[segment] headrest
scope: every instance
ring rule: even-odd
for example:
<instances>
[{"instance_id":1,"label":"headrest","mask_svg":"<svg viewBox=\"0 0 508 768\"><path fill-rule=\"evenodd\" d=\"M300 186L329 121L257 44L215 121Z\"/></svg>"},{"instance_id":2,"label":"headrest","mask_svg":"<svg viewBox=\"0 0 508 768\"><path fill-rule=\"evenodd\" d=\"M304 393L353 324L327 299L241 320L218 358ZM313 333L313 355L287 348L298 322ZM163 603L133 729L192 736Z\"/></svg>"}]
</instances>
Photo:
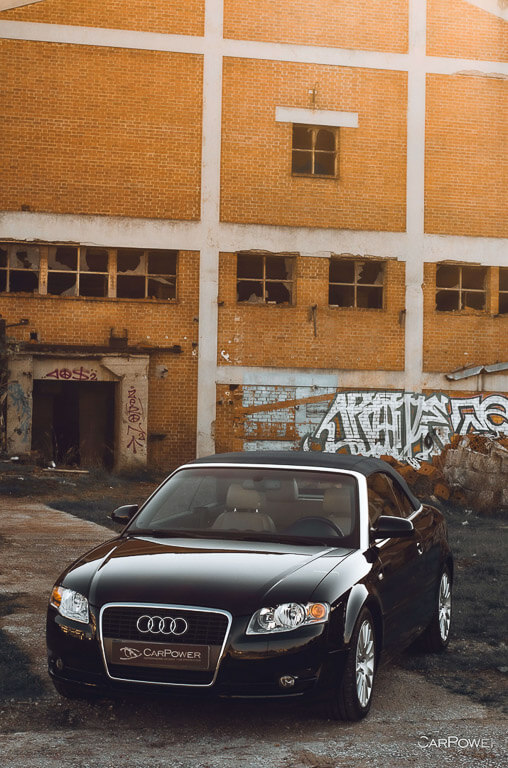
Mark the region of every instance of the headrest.
<instances>
[{"instance_id":1,"label":"headrest","mask_svg":"<svg viewBox=\"0 0 508 768\"><path fill-rule=\"evenodd\" d=\"M229 510L260 510L262 503L262 497L260 493L252 489L245 489L240 484L234 483L230 485L227 493L226 506Z\"/></svg>"},{"instance_id":2,"label":"headrest","mask_svg":"<svg viewBox=\"0 0 508 768\"><path fill-rule=\"evenodd\" d=\"M281 480L279 488L268 488L266 495L268 500L282 502L295 502L298 497L298 488L296 480L294 478L289 480Z\"/></svg>"},{"instance_id":3,"label":"headrest","mask_svg":"<svg viewBox=\"0 0 508 768\"><path fill-rule=\"evenodd\" d=\"M333 515L341 515L346 516L351 514L351 492L349 488L345 487L331 487L326 489L323 498L323 513L328 516Z\"/></svg>"}]
</instances>

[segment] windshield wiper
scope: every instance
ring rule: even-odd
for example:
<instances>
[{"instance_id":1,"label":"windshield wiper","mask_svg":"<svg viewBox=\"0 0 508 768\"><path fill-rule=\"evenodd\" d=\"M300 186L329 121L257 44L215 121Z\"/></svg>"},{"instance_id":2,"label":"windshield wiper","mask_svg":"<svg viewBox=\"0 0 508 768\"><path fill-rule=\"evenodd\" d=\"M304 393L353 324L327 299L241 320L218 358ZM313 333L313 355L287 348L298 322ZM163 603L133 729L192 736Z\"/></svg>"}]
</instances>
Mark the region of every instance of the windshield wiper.
<instances>
[{"instance_id":1,"label":"windshield wiper","mask_svg":"<svg viewBox=\"0 0 508 768\"><path fill-rule=\"evenodd\" d=\"M185 538L208 539L218 539L238 541L253 541L271 543L269 542L292 544L322 546L329 548L333 548L338 546L325 540L312 537L297 536L267 532L262 534L253 532L220 530L196 531L173 529L162 529L158 530L150 529L130 529L125 532L125 535L140 536L147 536L153 538Z\"/></svg>"},{"instance_id":2,"label":"windshield wiper","mask_svg":"<svg viewBox=\"0 0 508 768\"><path fill-rule=\"evenodd\" d=\"M207 532L172 529L130 529L125 531L125 535L136 536L146 536L154 538L200 538L204 539L209 538L216 538L215 532Z\"/></svg>"}]
</instances>

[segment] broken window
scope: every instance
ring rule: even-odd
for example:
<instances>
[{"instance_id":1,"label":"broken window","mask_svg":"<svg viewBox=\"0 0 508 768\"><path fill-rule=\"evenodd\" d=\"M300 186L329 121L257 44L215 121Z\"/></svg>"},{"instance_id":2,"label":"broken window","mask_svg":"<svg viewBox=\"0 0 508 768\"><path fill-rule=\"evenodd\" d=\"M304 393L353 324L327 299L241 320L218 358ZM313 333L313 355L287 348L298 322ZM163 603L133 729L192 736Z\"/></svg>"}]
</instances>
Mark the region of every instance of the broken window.
<instances>
[{"instance_id":1,"label":"broken window","mask_svg":"<svg viewBox=\"0 0 508 768\"><path fill-rule=\"evenodd\" d=\"M438 264L436 270L436 311L455 311L467 309L486 310L486 285L487 267L446 264Z\"/></svg>"},{"instance_id":2,"label":"broken window","mask_svg":"<svg viewBox=\"0 0 508 768\"><path fill-rule=\"evenodd\" d=\"M338 128L322 127L302 125L293 125L292 142L292 173L296 175L330 177L336 177L338 173Z\"/></svg>"},{"instance_id":3,"label":"broken window","mask_svg":"<svg viewBox=\"0 0 508 768\"><path fill-rule=\"evenodd\" d=\"M117 298L148 298L168 300L176 299L177 250L169 250L117 249Z\"/></svg>"},{"instance_id":4,"label":"broken window","mask_svg":"<svg viewBox=\"0 0 508 768\"><path fill-rule=\"evenodd\" d=\"M499 314L508 314L508 268L501 267L499 270Z\"/></svg>"},{"instance_id":5,"label":"broken window","mask_svg":"<svg viewBox=\"0 0 508 768\"><path fill-rule=\"evenodd\" d=\"M48 283L47 292L52 295L71 296L104 297L108 296L108 263L109 255L107 249L81 246L53 246L48 249Z\"/></svg>"},{"instance_id":6,"label":"broken window","mask_svg":"<svg viewBox=\"0 0 508 768\"><path fill-rule=\"evenodd\" d=\"M237 302L272 304L291 304L293 299L293 272L294 258L283 255L263 255L251 253L238 253L237 258Z\"/></svg>"},{"instance_id":7,"label":"broken window","mask_svg":"<svg viewBox=\"0 0 508 768\"><path fill-rule=\"evenodd\" d=\"M34 293L39 291L39 272L40 258L39 247L31 245L17 244L6 244L0 244L0 292L21 293Z\"/></svg>"},{"instance_id":8,"label":"broken window","mask_svg":"<svg viewBox=\"0 0 508 768\"><path fill-rule=\"evenodd\" d=\"M346 258L331 258L329 268L329 302L330 306L378 309L383 309L384 272L384 263L376 260L358 260Z\"/></svg>"}]
</instances>

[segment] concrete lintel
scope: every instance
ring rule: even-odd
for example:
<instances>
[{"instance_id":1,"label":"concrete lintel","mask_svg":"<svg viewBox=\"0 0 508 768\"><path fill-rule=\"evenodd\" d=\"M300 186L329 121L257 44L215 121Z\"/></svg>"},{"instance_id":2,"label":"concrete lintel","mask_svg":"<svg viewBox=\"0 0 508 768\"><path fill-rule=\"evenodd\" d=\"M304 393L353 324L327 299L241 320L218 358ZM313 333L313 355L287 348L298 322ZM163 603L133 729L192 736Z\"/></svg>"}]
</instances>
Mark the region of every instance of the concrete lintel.
<instances>
[{"instance_id":1,"label":"concrete lintel","mask_svg":"<svg viewBox=\"0 0 508 768\"><path fill-rule=\"evenodd\" d=\"M358 127L358 113L345 111L296 108L281 107L277 106L275 113L275 120L278 122L293 123L334 127L347 127L354 128Z\"/></svg>"}]
</instances>

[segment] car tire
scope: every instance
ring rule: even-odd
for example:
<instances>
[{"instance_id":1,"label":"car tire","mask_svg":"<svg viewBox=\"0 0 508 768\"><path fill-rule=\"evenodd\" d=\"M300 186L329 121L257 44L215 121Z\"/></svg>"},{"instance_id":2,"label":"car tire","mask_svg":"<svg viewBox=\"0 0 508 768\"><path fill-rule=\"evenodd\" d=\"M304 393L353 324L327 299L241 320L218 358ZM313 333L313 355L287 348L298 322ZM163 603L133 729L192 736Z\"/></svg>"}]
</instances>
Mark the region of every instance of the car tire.
<instances>
[{"instance_id":1,"label":"car tire","mask_svg":"<svg viewBox=\"0 0 508 768\"><path fill-rule=\"evenodd\" d=\"M342 678L329 705L329 715L334 719L348 721L358 721L367 715L371 705L376 664L376 644L374 623L371 613L367 608L362 608L354 629L347 654Z\"/></svg>"},{"instance_id":2,"label":"car tire","mask_svg":"<svg viewBox=\"0 0 508 768\"><path fill-rule=\"evenodd\" d=\"M98 698L97 693L93 690L89 690L85 687L78 684L75 684L58 680L52 680L53 684L57 692L62 696L68 699L87 700L92 701Z\"/></svg>"},{"instance_id":3,"label":"car tire","mask_svg":"<svg viewBox=\"0 0 508 768\"><path fill-rule=\"evenodd\" d=\"M442 572L439 584L437 598L432 619L421 637L423 648L428 652L438 653L444 651L448 645L450 636L452 609L452 582L449 568L445 567Z\"/></svg>"}]
</instances>

